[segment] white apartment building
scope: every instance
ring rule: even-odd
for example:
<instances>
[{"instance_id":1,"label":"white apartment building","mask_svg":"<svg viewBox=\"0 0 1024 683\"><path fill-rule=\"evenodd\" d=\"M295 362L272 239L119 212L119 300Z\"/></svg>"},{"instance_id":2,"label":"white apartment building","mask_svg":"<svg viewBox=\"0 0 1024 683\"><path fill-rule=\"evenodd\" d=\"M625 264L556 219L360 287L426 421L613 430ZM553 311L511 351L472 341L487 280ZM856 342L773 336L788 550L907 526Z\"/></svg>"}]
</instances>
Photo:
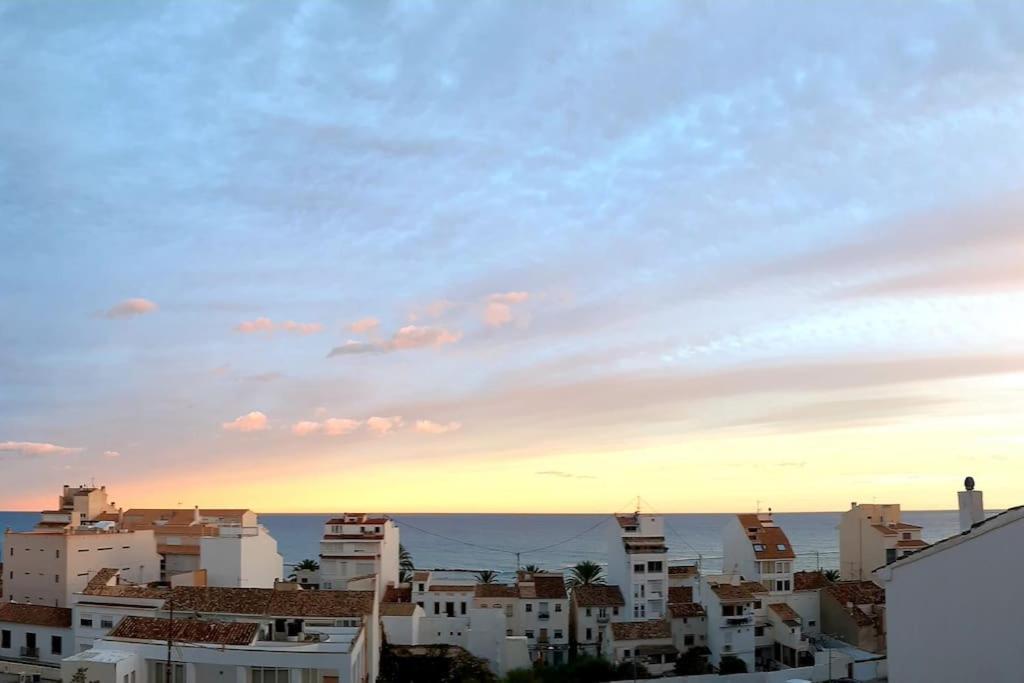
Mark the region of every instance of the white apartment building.
<instances>
[{"instance_id":1,"label":"white apartment building","mask_svg":"<svg viewBox=\"0 0 1024 683\"><path fill-rule=\"evenodd\" d=\"M200 537L200 566L205 572L206 586L229 587L273 588L276 582L283 579L283 559L278 550L277 542L261 524L249 527L237 526L220 527L217 535Z\"/></svg>"},{"instance_id":2,"label":"white apartment building","mask_svg":"<svg viewBox=\"0 0 1024 683\"><path fill-rule=\"evenodd\" d=\"M112 527L84 526L66 526L53 529L44 528L26 532L5 532L3 600L62 607L70 606L72 595L84 589L92 576L105 567L118 567L129 581L143 583L160 580L160 561L152 531L119 531Z\"/></svg>"},{"instance_id":3,"label":"white apartment building","mask_svg":"<svg viewBox=\"0 0 1024 683\"><path fill-rule=\"evenodd\" d=\"M755 582L741 582L738 575L734 575L727 581L720 584L702 576L700 594L705 608L707 624L707 646L710 651L709 662L717 667L724 656L737 657L746 663L748 671L755 671L755 645L754 614L755 604L761 604L758 595L752 591L764 591L763 586Z\"/></svg>"},{"instance_id":4,"label":"white apartment building","mask_svg":"<svg viewBox=\"0 0 1024 683\"><path fill-rule=\"evenodd\" d=\"M8 660L21 662L37 662L43 664L58 665L62 659L74 652L70 628L72 615L70 609L41 605L35 605L9 602L0 604L0 660Z\"/></svg>"},{"instance_id":5,"label":"white apartment building","mask_svg":"<svg viewBox=\"0 0 1024 683\"><path fill-rule=\"evenodd\" d=\"M860 504L853 502L850 509L843 513L839 524L840 548L840 579L846 581L872 580L872 572L879 567L924 548L928 545L922 538L922 527L902 522L900 504Z\"/></svg>"},{"instance_id":6,"label":"white apartment building","mask_svg":"<svg viewBox=\"0 0 1024 683\"><path fill-rule=\"evenodd\" d=\"M84 486L72 487L64 484L56 509L43 511L37 529L44 530L56 530L68 527L78 527L100 522L117 522L118 511L115 503L110 501L105 487Z\"/></svg>"},{"instance_id":7,"label":"white apartment building","mask_svg":"<svg viewBox=\"0 0 1024 683\"><path fill-rule=\"evenodd\" d=\"M257 514L248 509L201 509L196 507L192 509L152 509L134 508L119 513L118 524L120 528L130 530L152 530L156 536L157 550L161 557L161 580L168 580L174 575L197 571L201 566L201 538L219 536L221 528L254 528L258 526Z\"/></svg>"},{"instance_id":8,"label":"white apartment building","mask_svg":"<svg viewBox=\"0 0 1024 683\"><path fill-rule=\"evenodd\" d=\"M608 623L626 621L625 601L619 587L612 585L582 585L572 589L570 611L571 645L577 656L603 656L608 654L603 646L606 627Z\"/></svg>"},{"instance_id":9,"label":"white apartment building","mask_svg":"<svg viewBox=\"0 0 1024 683\"><path fill-rule=\"evenodd\" d=\"M693 647L707 647L707 626L706 613L704 607L694 600L695 590L689 584L669 587L668 612L672 634L672 642L677 651L681 654ZM676 582L680 582L682 572L676 572Z\"/></svg>"},{"instance_id":10,"label":"white apartment building","mask_svg":"<svg viewBox=\"0 0 1024 683\"><path fill-rule=\"evenodd\" d=\"M813 661L813 649L806 635L820 630L820 598L817 589L797 590L794 566L796 556L791 543L783 530L775 521L772 512L734 515L723 531L723 572L730 577L739 577L741 582L749 582L748 588L755 598L753 605L755 645L755 665L761 668L800 666Z\"/></svg>"},{"instance_id":11,"label":"white apartment building","mask_svg":"<svg viewBox=\"0 0 1024 683\"><path fill-rule=\"evenodd\" d=\"M943 540L879 569L876 577L885 587L889 679L895 683L906 681L984 681L988 683L1015 683L1024 679L1024 650L1021 646L1020 620L1024 609L1024 591L1020 590L1021 550L1024 546L1024 506L1015 507L985 519L980 492L973 490L973 480L958 495L962 517L962 533Z\"/></svg>"},{"instance_id":12,"label":"white apartment building","mask_svg":"<svg viewBox=\"0 0 1024 683\"><path fill-rule=\"evenodd\" d=\"M612 661L617 664L643 664L653 675L661 675L671 672L674 668L678 653L673 644L671 627L667 619L611 623L606 628L607 636L607 647Z\"/></svg>"},{"instance_id":13,"label":"white apartment building","mask_svg":"<svg viewBox=\"0 0 1024 683\"><path fill-rule=\"evenodd\" d=\"M88 680L104 683L164 683L167 637L173 607L173 673L176 683L363 683L374 680L378 666L379 636L378 594L374 591L311 591L250 588L186 587L171 588L126 585L115 570L99 575L76 599L73 609L73 627L80 652L64 660L65 678L82 666L88 670Z\"/></svg>"},{"instance_id":14,"label":"white apartment building","mask_svg":"<svg viewBox=\"0 0 1024 683\"><path fill-rule=\"evenodd\" d=\"M617 524L610 526L607 574L609 583L620 587L625 603L626 616L633 620L664 620L666 613L668 580L663 519L659 516L637 512L631 514L615 516Z\"/></svg>"},{"instance_id":15,"label":"white apartment building","mask_svg":"<svg viewBox=\"0 0 1024 683\"><path fill-rule=\"evenodd\" d=\"M326 590L345 588L350 580L372 574L377 576L383 586L399 584L399 552L400 538L399 529L389 517L383 515L359 513L347 513L327 521L320 545L320 586Z\"/></svg>"}]
</instances>

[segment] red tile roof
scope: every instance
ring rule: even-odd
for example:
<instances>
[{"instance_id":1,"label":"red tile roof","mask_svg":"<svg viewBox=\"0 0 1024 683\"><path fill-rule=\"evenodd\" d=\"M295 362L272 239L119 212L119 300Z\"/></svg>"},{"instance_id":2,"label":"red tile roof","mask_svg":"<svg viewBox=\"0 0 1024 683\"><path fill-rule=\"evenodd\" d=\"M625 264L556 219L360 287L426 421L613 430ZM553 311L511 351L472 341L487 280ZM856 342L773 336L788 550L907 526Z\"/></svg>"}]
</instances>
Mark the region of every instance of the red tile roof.
<instances>
[{"instance_id":1,"label":"red tile roof","mask_svg":"<svg viewBox=\"0 0 1024 683\"><path fill-rule=\"evenodd\" d=\"M829 581L821 571L799 571L794 573L794 590L800 591L805 590L816 590L830 585Z\"/></svg>"},{"instance_id":2,"label":"red tile roof","mask_svg":"<svg viewBox=\"0 0 1024 683\"><path fill-rule=\"evenodd\" d=\"M614 585L583 585L573 588L572 597L575 604L580 607L609 607L624 606L625 602L619 587Z\"/></svg>"},{"instance_id":3,"label":"red tile roof","mask_svg":"<svg viewBox=\"0 0 1024 683\"><path fill-rule=\"evenodd\" d=\"M790 625L796 625L800 624L801 620L800 616L791 606L786 603L773 603L767 607L786 623Z\"/></svg>"},{"instance_id":4,"label":"red tile roof","mask_svg":"<svg viewBox=\"0 0 1024 683\"><path fill-rule=\"evenodd\" d=\"M380 614L382 616L412 616L417 608L417 605L410 603L384 603L381 605Z\"/></svg>"},{"instance_id":5,"label":"red tile roof","mask_svg":"<svg viewBox=\"0 0 1024 683\"><path fill-rule=\"evenodd\" d=\"M23 603L8 602L0 604L0 622L14 623L56 628L67 628L71 626L72 613L71 609Z\"/></svg>"},{"instance_id":6,"label":"red tile roof","mask_svg":"<svg viewBox=\"0 0 1024 683\"><path fill-rule=\"evenodd\" d=\"M567 594L563 574L542 573L529 574L521 571L516 579L520 597L528 599L534 598L541 599L567 599Z\"/></svg>"},{"instance_id":7,"label":"red tile roof","mask_svg":"<svg viewBox=\"0 0 1024 683\"><path fill-rule=\"evenodd\" d=\"M475 585L442 584L436 584L429 586L428 591L431 592L475 592Z\"/></svg>"},{"instance_id":8,"label":"red tile roof","mask_svg":"<svg viewBox=\"0 0 1024 683\"><path fill-rule=\"evenodd\" d=\"M760 560L765 559L795 559L795 554L788 538L782 529L772 521L770 515L761 515L754 513L736 515L744 531L754 548L755 557ZM763 549L757 550L758 546Z\"/></svg>"},{"instance_id":9,"label":"red tile roof","mask_svg":"<svg viewBox=\"0 0 1024 683\"><path fill-rule=\"evenodd\" d=\"M104 568L97 571L90 579L87 584L87 588L98 588L106 586L116 577L119 575L120 570L115 568Z\"/></svg>"},{"instance_id":10,"label":"red tile roof","mask_svg":"<svg viewBox=\"0 0 1024 683\"><path fill-rule=\"evenodd\" d=\"M515 598L519 597L519 592L517 586L502 584L477 584L475 588L475 596L479 598Z\"/></svg>"},{"instance_id":11,"label":"red tile roof","mask_svg":"<svg viewBox=\"0 0 1024 683\"><path fill-rule=\"evenodd\" d=\"M918 539L906 539L897 541L896 547L905 547L922 548L928 546L928 544L922 540Z\"/></svg>"},{"instance_id":12,"label":"red tile roof","mask_svg":"<svg viewBox=\"0 0 1024 683\"><path fill-rule=\"evenodd\" d=\"M406 603L411 602L411 587L407 585L397 586L388 586L385 591L382 602L387 603Z\"/></svg>"},{"instance_id":13,"label":"red tile roof","mask_svg":"<svg viewBox=\"0 0 1024 683\"><path fill-rule=\"evenodd\" d=\"M693 602L693 588L688 586L684 587L669 587L668 592L668 603L686 603Z\"/></svg>"},{"instance_id":14,"label":"red tile roof","mask_svg":"<svg viewBox=\"0 0 1024 683\"><path fill-rule=\"evenodd\" d=\"M649 640L671 638L672 636L670 623L666 620L659 621L619 622L611 624L614 639L619 641L628 640Z\"/></svg>"},{"instance_id":15,"label":"red tile roof","mask_svg":"<svg viewBox=\"0 0 1024 683\"><path fill-rule=\"evenodd\" d=\"M176 619L172 620L137 616L127 616L122 619L115 629L111 632L110 637L137 640L167 640L169 628L172 640L181 643L199 643L223 645L249 645L255 640L259 627L257 623L243 622L228 622L206 621L195 619Z\"/></svg>"},{"instance_id":16,"label":"red tile roof","mask_svg":"<svg viewBox=\"0 0 1024 683\"><path fill-rule=\"evenodd\" d=\"M683 618L700 617L705 616L705 612L703 606L698 603L690 602L681 602L679 603L672 603L668 604L668 608L669 612L673 618Z\"/></svg>"},{"instance_id":17,"label":"red tile roof","mask_svg":"<svg viewBox=\"0 0 1024 683\"><path fill-rule=\"evenodd\" d=\"M668 566L668 575L674 577L690 577L699 575L699 571L696 565L683 565L679 566Z\"/></svg>"},{"instance_id":18,"label":"red tile roof","mask_svg":"<svg viewBox=\"0 0 1024 683\"><path fill-rule=\"evenodd\" d=\"M709 586L719 599L721 601L755 601L755 596L746 584L733 585L729 583L721 583L719 584L710 584Z\"/></svg>"}]
</instances>

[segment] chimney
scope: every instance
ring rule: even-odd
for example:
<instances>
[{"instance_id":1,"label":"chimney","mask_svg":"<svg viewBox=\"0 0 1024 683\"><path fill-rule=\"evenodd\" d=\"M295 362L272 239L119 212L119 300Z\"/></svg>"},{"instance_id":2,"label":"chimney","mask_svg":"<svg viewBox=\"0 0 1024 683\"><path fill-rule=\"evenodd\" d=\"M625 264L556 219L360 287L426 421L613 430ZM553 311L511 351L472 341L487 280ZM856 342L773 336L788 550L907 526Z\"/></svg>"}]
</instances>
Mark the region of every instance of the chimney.
<instances>
[{"instance_id":1,"label":"chimney","mask_svg":"<svg viewBox=\"0 0 1024 683\"><path fill-rule=\"evenodd\" d=\"M199 509L197 505L195 505L193 513L193 519L190 526L200 525L202 521Z\"/></svg>"},{"instance_id":2,"label":"chimney","mask_svg":"<svg viewBox=\"0 0 1024 683\"><path fill-rule=\"evenodd\" d=\"M961 532L967 531L974 525L983 521L985 517L983 502L983 492L974 490L975 483L973 477L967 476L964 483L965 490L958 492L959 517Z\"/></svg>"}]
</instances>

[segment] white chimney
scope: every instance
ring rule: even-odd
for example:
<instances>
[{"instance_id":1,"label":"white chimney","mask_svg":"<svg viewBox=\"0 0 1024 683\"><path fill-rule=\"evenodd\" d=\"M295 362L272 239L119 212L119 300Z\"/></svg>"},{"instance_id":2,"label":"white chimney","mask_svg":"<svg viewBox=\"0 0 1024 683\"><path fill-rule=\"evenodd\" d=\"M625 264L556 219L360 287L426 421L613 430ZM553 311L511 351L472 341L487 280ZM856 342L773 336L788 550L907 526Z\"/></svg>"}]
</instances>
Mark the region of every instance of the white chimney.
<instances>
[{"instance_id":1,"label":"white chimney","mask_svg":"<svg viewBox=\"0 0 1024 683\"><path fill-rule=\"evenodd\" d=\"M983 521L985 518L983 503L983 492L974 490L974 481L972 477L968 476L964 481L965 490L958 492L959 513L959 517L961 532L967 531L974 525Z\"/></svg>"}]
</instances>

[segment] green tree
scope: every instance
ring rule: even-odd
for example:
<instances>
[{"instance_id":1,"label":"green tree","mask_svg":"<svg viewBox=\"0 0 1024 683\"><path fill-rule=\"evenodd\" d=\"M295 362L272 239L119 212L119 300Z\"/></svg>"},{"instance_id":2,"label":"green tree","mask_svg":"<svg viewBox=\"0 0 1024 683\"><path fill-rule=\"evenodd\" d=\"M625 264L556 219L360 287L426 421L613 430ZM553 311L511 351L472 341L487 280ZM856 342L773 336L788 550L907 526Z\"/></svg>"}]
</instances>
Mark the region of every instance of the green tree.
<instances>
[{"instance_id":1,"label":"green tree","mask_svg":"<svg viewBox=\"0 0 1024 683\"><path fill-rule=\"evenodd\" d=\"M738 673L747 673L748 669L745 661L737 657L730 655L726 655L721 658L719 665L719 674L722 675Z\"/></svg>"},{"instance_id":2,"label":"green tree","mask_svg":"<svg viewBox=\"0 0 1024 683\"><path fill-rule=\"evenodd\" d=\"M537 573L541 571L540 566L533 564L529 564L522 567L522 571L529 573Z\"/></svg>"},{"instance_id":3,"label":"green tree","mask_svg":"<svg viewBox=\"0 0 1024 683\"><path fill-rule=\"evenodd\" d=\"M840 579L840 574L838 570L834 569L824 570L823 575L829 582L834 583L838 582Z\"/></svg>"},{"instance_id":4,"label":"green tree","mask_svg":"<svg viewBox=\"0 0 1024 683\"><path fill-rule=\"evenodd\" d=\"M482 570L476 573L476 579L478 583L485 584L493 584L497 582L497 573L491 570Z\"/></svg>"},{"instance_id":5,"label":"green tree","mask_svg":"<svg viewBox=\"0 0 1024 683\"><path fill-rule=\"evenodd\" d=\"M707 662L707 657L710 653L707 647L700 646L690 648L681 656L677 660L675 664L675 673L681 676L705 674L710 672L710 668Z\"/></svg>"},{"instance_id":6,"label":"green tree","mask_svg":"<svg viewBox=\"0 0 1024 683\"><path fill-rule=\"evenodd\" d=\"M594 561L586 560L578 563L571 569L567 583L571 589L583 585L605 585L604 569Z\"/></svg>"},{"instance_id":7,"label":"green tree","mask_svg":"<svg viewBox=\"0 0 1024 683\"><path fill-rule=\"evenodd\" d=\"M414 568L414 562L411 553L400 543L399 550L399 565L400 571L399 582L406 583L411 581Z\"/></svg>"},{"instance_id":8,"label":"green tree","mask_svg":"<svg viewBox=\"0 0 1024 683\"><path fill-rule=\"evenodd\" d=\"M295 565L295 569L298 571L304 570L315 571L319 570L320 566L316 560L307 558Z\"/></svg>"}]
</instances>

